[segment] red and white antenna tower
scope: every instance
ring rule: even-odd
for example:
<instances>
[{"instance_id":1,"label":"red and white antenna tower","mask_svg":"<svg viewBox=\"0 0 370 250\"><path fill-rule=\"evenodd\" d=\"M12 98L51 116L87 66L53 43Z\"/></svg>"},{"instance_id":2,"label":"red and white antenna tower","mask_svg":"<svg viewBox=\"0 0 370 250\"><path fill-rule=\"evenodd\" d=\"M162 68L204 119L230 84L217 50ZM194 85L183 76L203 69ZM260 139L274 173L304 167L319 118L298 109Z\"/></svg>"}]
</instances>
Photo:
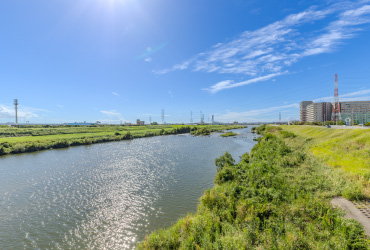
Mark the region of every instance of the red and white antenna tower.
<instances>
[{"instance_id":1,"label":"red and white antenna tower","mask_svg":"<svg viewBox=\"0 0 370 250\"><path fill-rule=\"evenodd\" d=\"M341 120L341 115L340 110L341 110L339 101L338 88L338 78L337 74L335 74L335 78L334 93L334 100L332 112L332 120L336 122L339 120Z\"/></svg>"}]
</instances>

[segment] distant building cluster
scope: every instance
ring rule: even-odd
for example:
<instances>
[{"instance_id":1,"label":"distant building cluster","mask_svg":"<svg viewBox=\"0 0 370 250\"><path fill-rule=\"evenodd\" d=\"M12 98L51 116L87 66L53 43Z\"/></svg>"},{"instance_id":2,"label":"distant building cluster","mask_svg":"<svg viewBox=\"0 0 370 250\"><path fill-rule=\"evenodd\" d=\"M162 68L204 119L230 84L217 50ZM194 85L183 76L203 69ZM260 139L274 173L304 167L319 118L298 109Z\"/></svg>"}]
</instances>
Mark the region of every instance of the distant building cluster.
<instances>
[{"instance_id":1,"label":"distant building cluster","mask_svg":"<svg viewBox=\"0 0 370 250\"><path fill-rule=\"evenodd\" d=\"M300 122L319 122L332 121L333 104L329 102L325 102L315 103L311 101L302 101L300 104ZM364 124L370 121L370 101L349 101L347 102L340 102L340 115L339 119L344 122L348 122L349 120L358 124Z\"/></svg>"},{"instance_id":2,"label":"distant building cluster","mask_svg":"<svg viewBox=\"0 0 370 250\"><path fill-rule=\"evenodd\" d=\"M136 124L137 125L141 126L145 125L145 121L141 121L140 119L137 119Z\"/></svg>"}]
</instances>

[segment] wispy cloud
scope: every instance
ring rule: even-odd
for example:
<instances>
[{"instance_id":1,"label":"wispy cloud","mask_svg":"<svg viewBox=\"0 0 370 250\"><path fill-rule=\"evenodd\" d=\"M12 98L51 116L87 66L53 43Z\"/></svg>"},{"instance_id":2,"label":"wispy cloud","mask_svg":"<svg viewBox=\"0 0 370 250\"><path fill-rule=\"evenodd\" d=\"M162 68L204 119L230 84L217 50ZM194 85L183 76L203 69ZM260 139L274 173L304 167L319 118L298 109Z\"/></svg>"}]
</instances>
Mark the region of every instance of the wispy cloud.
<instances>
[{"instance_id":1,"label":"wispy cloud","mask_svg":"<svg viewBox=\"0 0 370 250\"><path fill-rule=\"evenodd\" d=\"M62 108L64 107L61 105L57 105L57 107Z\"/></svg>"},{"instance_id":2,"label":"wispy cloud","mask_svg":"<svg viewBox=\"0 0 370 250\"><path fill-rule=\"evenodd\" d=\"M222 81L218 83L217 83L209 88L203 90L209 91L211 93L215 93L222 90L227 89L243 86L262 81L266 81L271 79L277 76L288 73L288 71L284 71L286 72L281 72L269 74L267 75L254 78L244 81L235 83L234 81L230 80Z\"/></svg>"},{"instance_id":3,"label":"wispy cloud","mask_svg":"<svg viewBox=\"0 0 370 250\"><path fill-rule=\"evenodd\" d=\"M276 116L276 112L279 111L288 110L294 108L294 109L298 109L299 108L299 104L298 103L294 103L294 104L285 105L281 106L277 106L261 109L252 110L240 112L229 112L217 116L217 121L227 122L238 121L250 122L257 121L272 121L272 116Z\"/></svg>"},{"instance_id":4,"label":"wispy cloud","mask_svg":"<svg viewBox=\"0 0 370 250\"><path fill-rule=\"evenodd\" d=\"M122 114L115 110L103 111L105 110L99 112L104 113L102 114L106 115L113 118L113 119L117 119L115 120L110 120L113 121L117 121L124 120Z\"/></svg>"},{"instance_id":5,"label":"wispy cloud","mask_svg":"<svg viewBox=\"0 0 370 250\"><path fill-rule=\"evenodd\" d=\"M150 57L148 57L143 60L146 62L151 62L152 60L152 58Z\"/></svg>"},{"instance_id":6,"label":"wispy cloud","mask_svg":"<svg viewBox=\"0 0 370 250\"><path fill-rule=\"evenodd\" d=\"M339 97L340 101L363 101L370 100L370 96L364 96L370 94L370 89L365 89L363 90L357 91L344 94L339 94ZM334 98L333 96L326 96L328 97L324 97L318 98L313 100L313 102L332 102Z\"/></svg>"},{"instance_id":7,"label":"wispy cloud","mask_svg":"<svg viewBox=\"0 0 370 250\"><path fill-rule=\"evenodd\" d=\"M120 96L118 93L114 92L111 93L116 96Z\"/></svg>"},{"instance_id":8,"label":"wispy cloud","mask_svg":"<svg viewBox=\"0 0 370 250\"><path fill-rule=\"evenodd\" d=\"M262 109L257 109L238 112L234 112L228 111L225 113L217 115L217 121L226 122L238 121L253 122L262 121L260 122L271 121L276 120L277 116L277 112L281 112L287 115L298 118L299 112L299 103L288 104L279 106L275 106ZM356 91L344 94L339 96L341 102L350 101L370 101L370 89L365 89ZM329 102L333 101L333 96L327 96L315 99L313 102Z\"/></svg>"},{"instance_id":9,"label":"wispy cloud","mask_svg":"<svg viewBox=\"0 0 370 250\"><path fill-rule=\"evenodd\" d=\"M370 24L370 8L369 1L347 2L342 1L320 9L314 6L304 11L295 14L289 15L283 19L256 30L243 32L228 43L219 43L212 47L207 51L201 53L183 62L166 69L154 71L157 74L163 74L178 70L190 70L210 73L212 72L224 74L243 74L251 77L250 81L255 82L272 74L279 74L286 71L288 67L305 57L326 53L330 53L334 51L347 39L353 38L357 34L364 28L363 24ZM233 87L243 86L249 84L247 79L246 84L236 84L231 80L227 80L215 84L206 90L212 93Z\"/></svg>"},{"instance_id":10,"label":"wispy cloud","mask_svg":"<svg viewBox=\"0 0 370 250\"><path fill-rule=\"evenodd\" d=\"M32 118L36 118L40 116L36 113L39 112L50 112L50 111L43 109L28 107L20 105L18 108L18 118L25 118L29 119ZM13 118L15 117L15 113L14 106L4 105L0 104L0 119L5 118L10 119L8 118Z\"/></svg>"},{"instance_id":11,"label":"wispy cloud","mask_svg":"<svg viewBox=\"0 0 370 250\"><path fill-rule=\"evenodd\" d=\"M259 121L263 122L276 120L277 116L277 112L281 112L286 115L284 116L289 118L294 117L298 118L299 114L299 103L285 104L286 102L283 103L286 105L275 106L262 109L248 110L247 111L235 112L228 111L222 114L217 114L217 121L226 122L238 121L245 122L255 122ZM363 89L365 90L356 91L340 95L340 101L370 101L370 89ZM333 95L328 97L324 97L318 98L313 100L313 102L333 102Z\"/></svg>"}]
</instances>

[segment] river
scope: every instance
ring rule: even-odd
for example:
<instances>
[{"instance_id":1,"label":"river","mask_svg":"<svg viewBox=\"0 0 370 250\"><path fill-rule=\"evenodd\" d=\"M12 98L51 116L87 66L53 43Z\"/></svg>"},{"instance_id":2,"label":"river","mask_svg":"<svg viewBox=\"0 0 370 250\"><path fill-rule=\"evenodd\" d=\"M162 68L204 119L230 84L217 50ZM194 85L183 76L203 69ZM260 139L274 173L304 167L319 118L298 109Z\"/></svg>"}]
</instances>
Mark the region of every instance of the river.
<instances>
[{"instance_id":1,"label":"river","mask_svg":"<svg viewBox=\"0 0 370 250\"><path fill-rule=\"evenodd\" d=\"M190 135L179 135L163 136L99 144L0 157L0 249L21 249L25 248L54 249L131 249L148 234L154 230L169 227L181 217L189 213L194 213L200 198L206 189L212 188L216 171L214 160L226 151L230 152L237 161L242 154L250 151L254 144L254 134L250 133L250 128L233 131L240 134L236 137L221 138L217 132L208 137L194 137Z\"/></svg>"}]
</instances>

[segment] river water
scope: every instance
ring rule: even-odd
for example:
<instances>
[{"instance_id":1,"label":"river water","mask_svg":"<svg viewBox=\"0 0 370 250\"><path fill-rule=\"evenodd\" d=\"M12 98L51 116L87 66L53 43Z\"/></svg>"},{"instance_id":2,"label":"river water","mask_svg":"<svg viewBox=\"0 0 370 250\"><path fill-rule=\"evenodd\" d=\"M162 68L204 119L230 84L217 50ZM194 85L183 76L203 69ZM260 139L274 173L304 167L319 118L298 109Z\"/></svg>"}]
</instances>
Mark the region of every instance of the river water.
<instances>
[{"instance_id":1,"label":"river water","mask_svg":"<svg viewBox=\"0 0 370 250\"><path fill-rule=\"evenodd\" d=\"M0 157L0 249L21 249L25 248L54 249L131 249L148 234L154 230L168 227L186 214L195 212L200 197L206 189L211 188L216 171L213 160L228 150L237 161L242 154L250 151L254 144L254 134L250 133L250 128L235 131L240 134L235 138L222 138L216 133L208 137L195 137L188 135L179 135L155 137L108 143Z\"/></svg>"}]
</instances>

